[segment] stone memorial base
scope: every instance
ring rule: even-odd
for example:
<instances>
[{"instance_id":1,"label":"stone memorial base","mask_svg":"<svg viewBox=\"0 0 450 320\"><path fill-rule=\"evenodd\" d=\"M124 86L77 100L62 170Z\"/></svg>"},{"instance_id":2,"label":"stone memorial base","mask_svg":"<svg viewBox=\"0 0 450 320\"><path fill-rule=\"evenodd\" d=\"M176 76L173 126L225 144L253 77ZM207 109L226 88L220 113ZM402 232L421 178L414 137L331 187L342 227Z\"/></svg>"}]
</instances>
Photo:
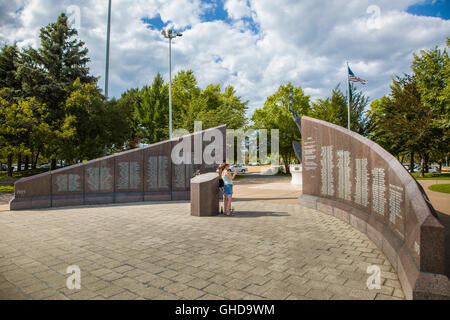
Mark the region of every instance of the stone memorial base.
<instances>
[{"instance_id":1,"label":"stone memorial base","mask_svg":"<svg viewBox=\"0 0 450 320\"><path fill-rule=\"evenodd\" d=\"M205 216L215 216L219 214L219 184L218 180L219 178L217 173L213 172L211 173L203 174L195 177L191 179L191 215L200 217Z\"/></svg>"}]
</instances>

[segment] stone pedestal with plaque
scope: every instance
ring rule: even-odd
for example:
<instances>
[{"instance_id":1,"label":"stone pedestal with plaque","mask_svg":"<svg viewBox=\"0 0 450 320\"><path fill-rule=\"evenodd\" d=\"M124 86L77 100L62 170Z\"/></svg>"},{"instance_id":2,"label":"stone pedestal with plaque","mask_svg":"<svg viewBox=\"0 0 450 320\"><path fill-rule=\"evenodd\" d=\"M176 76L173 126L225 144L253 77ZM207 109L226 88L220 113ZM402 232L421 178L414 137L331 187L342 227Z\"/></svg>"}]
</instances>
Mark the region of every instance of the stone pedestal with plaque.
<instances>
[{"instance_id":1,"label":"stone pedestal with plaque","mask_svg":"<svg viewBox=\"0 0 450 320\"><path fill-rule=\"evenodd\" d=\"M212 172L212 173L203 174L195 177L191 179L191 215L200 217L205 216L215 216L219 214L219 184L218 180L219 178L217 173Z\"/></svg>"}]
</instances>

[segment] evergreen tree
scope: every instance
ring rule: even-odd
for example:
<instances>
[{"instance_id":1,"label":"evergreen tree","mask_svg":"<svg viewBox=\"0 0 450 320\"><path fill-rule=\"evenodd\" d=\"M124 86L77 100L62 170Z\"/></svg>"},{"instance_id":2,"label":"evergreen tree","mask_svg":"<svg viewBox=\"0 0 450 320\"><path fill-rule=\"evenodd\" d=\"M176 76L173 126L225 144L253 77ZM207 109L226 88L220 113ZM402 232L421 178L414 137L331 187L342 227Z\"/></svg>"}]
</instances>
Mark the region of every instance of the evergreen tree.
<instances>
[{"instance_id":1,"label":"evergreen tree","mask_svg":"<svg viewBox=\"0 0 450 320\"><path fill-rule=\"evenodd\" d=\"M14 96L17 97L21 95L21 84L17 77L17 66L19 58L19 51L16 45L9 46L5 45L0 52L0 89L5 88L10 88L12 91Z\"/></svg>"},{"instance_id":2,"label":"evergreen tree","mask_svg":"<svg viewBox=\"0 0 450 320\"><path fill-rule=\"evenodd\" d=\"M84 42L76 39L77 34L77 30L71 27L66 15L62 13L55 23L51 23L40 30L41 47L37 50L30 47L22 53L18 70L19 77L22 82L22 88L26 95L30 97L34 96L46 105L49 115L46 121L54 131L58 131L62 127L65 116L64 105L73 88L72 84L76 79L80 79L81 83L90 83L97 80L89 74L87 63L91 60L87 57L88 49L84 47ZM50 145L47 151L48 154L52 154L52 168L56 166L56 157L61 156L61 145Z\"/></svg>"},{"instance_id":3,"label":"evergreen tree","mask_svg":"<svg viewBox=\"0 0 450 320\"><path fill-rule=\"evenodd\" d=\"M347 128L348 126L348 96L342 92L339 84L333 89L331 97L324 99L317 99L312 105L311 116L315 118L329 122ZM350 87L351 125L351 130L362 135L366 135L367 120L365 116L365 108L367 107L369 99L360 91L358 91L354 85L350 83Z\"/></svg>"},{"instance_id":4,"label":"evergreen tree","mask_svg":"<svg viewBox=\"0 0 450 320\"><path fill-rule=\"evenodd\" d=\"M324 99L318 99L314 102L312 104L311 116L317 119L323 120L343 127L347 127L348 122L347 121L348 114L347 113L347 97L343 94L338 85L333 89L331 97Z\"/></svg>"}]
</instances>

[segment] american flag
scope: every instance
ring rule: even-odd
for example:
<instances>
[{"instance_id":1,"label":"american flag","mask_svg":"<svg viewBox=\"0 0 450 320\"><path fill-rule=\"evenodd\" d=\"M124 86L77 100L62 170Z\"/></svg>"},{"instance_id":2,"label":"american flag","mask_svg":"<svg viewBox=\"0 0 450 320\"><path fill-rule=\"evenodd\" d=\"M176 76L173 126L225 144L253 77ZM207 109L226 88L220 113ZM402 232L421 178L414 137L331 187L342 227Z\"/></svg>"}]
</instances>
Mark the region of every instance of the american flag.
<instances>
[{"instance_id":1,"label":"american flag","mask_svg":"<svg viewBox=\"0 0 450 320\"><path fill-rule=\"evenodd\" d=\"M352 82L360 82L364 85L367 84L367 81L359 78L355 76L351 69L350 68L349 66L348 68L348 80Z\"/></svg>"}]
</instances>

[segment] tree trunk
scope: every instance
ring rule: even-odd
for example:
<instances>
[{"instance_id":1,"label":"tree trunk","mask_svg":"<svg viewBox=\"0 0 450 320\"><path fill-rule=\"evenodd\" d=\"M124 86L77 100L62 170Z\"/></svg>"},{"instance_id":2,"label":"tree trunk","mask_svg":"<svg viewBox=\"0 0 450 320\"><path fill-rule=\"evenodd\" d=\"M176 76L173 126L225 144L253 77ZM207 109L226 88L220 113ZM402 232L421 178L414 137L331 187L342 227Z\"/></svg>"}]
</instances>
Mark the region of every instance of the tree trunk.
<instances>
[{"instance_id":1,"label":"tree trunk","mask_svg":"<svg viewBox=\"0 0 450 320\"><path fill-rule=\"evenodd\" d=\"M28 170L29 170L29 165L30 157L31 156L27 155L25 157L25 163L24 167L25 171Z\"/></svg>"},{"instance_id":2,"label":"tree trunk","mask_svg":"<svg viewBox=\"0 0 450 320\"><path fill-rule=\"evenodd\" d=\"M439 173L442 173L442 162L443 161L439 162Z\"/></svg>"},{"instance_id":3,"label":"tree trunk","mask_svg":"<svg viewBox=\"0 0 450 320\"><path fill-rule=\"evenodd\" d=\"M426 155L425 156L425 173L429 173L429 158L428 154Z\"/></svg>"},{"instance_id":4,"label":"tree trunk","mask_svg":"<svg viewBox=\"0 0 450 320\"><path fill-rule=\"evenodd\" d=\"M51 162L51 170L56 170L57 166L57 161L56 159L52 159Z\"/></svg>"},{"instance_id":5,"label":"tree trunk","mask_svg":"<svg viewBox=\"0 0 450 320\"><path fill-rule=\"evenodd\" d=\"M288 174L290 173L288 159L288 155L284 155L282 156L285 169L285 173Z\"/></svg>"},{"instance_id":6,"label":"tree trunk","mask_svg":"<svg viewBox=\"0 0 450 320\"><path fill-rule=\"evenodd\" d=\"M414 160L414 152L411 152L410 167L410 172L413 173L414 173L414 165L415 167Z\"/></svg>"},{"instance_id":7,"label":"tree trunk","mask_svg":"<svg viewBox=\"0 0 450 320\"><path fill-rule=\"evenodd\" d=\"M425 160L423 156L421 159L421 178L424 178L425 168Z\"/></svg>"},{"instance_id":8,"label":"tree trunk","mask_svg":"<svg viewBox=\"0 0 450 320\"><path fill-rule=\"evenodd\" d=\"M33 164L32 165L33 169L36 169L38 160L39 158L40 151L38 150L36 154L36 156L33 160Z\"/></svg>"},{"instance_id":9,"label":"tree trunk","mask_svg":"<svg viewBox=\"0 0 450 320\"><path fill-rule=\"evenodd\" d=\"M13 162L13 155L11 154L9 154L7 158L8 172L8 177L12 177L13 173L12 160Z\"/></svg>"},{"instance_id":10,"label":"tree trunk","mask_svg":"<svg viewBox=\"0 0 450 320\"><path fill-rule=\"evenodd\" d=\"M22 155L20 152L18 155L18 160L17 171L20 172L22 171L22 167L21 169L22 163Z\"/></svg>"}]
</instances>

